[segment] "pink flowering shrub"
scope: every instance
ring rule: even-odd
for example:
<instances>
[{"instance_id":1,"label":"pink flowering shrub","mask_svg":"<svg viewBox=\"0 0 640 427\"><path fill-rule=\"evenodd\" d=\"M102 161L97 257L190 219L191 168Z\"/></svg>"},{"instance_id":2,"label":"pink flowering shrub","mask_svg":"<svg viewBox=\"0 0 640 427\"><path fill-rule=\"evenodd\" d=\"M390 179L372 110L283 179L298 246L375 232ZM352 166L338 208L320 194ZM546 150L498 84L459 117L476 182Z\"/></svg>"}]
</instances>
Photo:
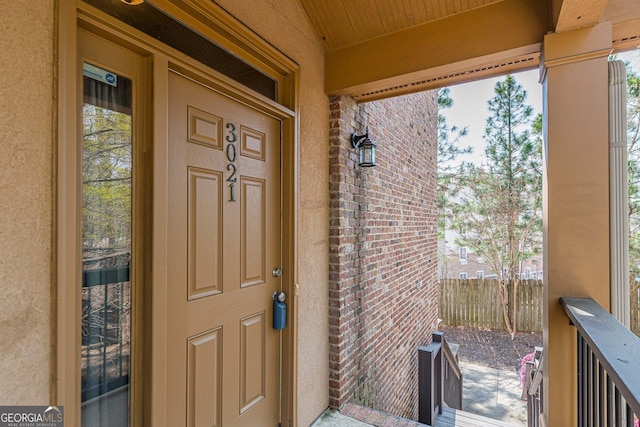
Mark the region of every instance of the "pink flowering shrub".
<instances>
[{"instance_id":1,"label":"pink flowering shrub","mask_svg":"<svg viewBox=\"0 0 640 427\"><path fill-rule=\"evenodd\" d=\"M525 383L526 369L526 363L533 360L535 356L535 352L531 353L527 354L522 358L521 363L521 383L524 388Z\"/></svg>"},{"instance_id":2,"label":"pink flowering shrub","mask_svg":"<svg viewBox=\"0 0 640 427\"><path fill-rule=\"evenodd\" d=\"M638 418L634 417L635 418L634 423L634 427L640 427L640 420Z\"/></svg>"}]
</instances>

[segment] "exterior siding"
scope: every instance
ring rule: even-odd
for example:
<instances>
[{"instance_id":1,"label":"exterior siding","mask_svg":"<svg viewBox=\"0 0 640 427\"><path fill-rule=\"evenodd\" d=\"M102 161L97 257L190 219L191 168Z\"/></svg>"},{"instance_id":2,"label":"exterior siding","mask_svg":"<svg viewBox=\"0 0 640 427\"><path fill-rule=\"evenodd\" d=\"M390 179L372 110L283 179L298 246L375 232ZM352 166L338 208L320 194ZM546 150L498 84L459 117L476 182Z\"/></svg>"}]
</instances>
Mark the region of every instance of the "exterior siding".
<instances>
[{"instance_id":1,"label":"exterior siding","mask_svg":"<svg viewBox=\"0 0 640 427\"><path fill-rule=\"evenodd\" d=\"M437 98L433 91L359 105L350 97L335 97L330 100L330 178L329 272L330 404L337 409L349 401L408 418L417 419L417 347L428 343L436 327L438 304L437 269L436 146ZM371 140L378 144L377 155L378 167L365 169L357 166L356 153L351 149L350 136L354 131L361 133L368 126Z\"/></svg>"}]
</instances>

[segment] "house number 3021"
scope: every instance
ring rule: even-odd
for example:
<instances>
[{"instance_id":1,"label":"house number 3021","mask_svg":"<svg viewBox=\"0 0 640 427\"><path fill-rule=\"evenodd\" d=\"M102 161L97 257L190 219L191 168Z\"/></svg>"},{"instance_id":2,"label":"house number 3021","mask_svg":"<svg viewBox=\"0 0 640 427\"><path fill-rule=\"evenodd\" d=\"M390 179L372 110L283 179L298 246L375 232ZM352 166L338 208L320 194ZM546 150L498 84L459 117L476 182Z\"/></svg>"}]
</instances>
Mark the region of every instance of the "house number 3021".
<instances>
[{"instance_id":1,"label":"house number 3021","mask_svg":"<svg viewBox=\"0 0 640 427\"><path fill-rule=\"evenodd\" d=\"M235 124L231 123L227 123L226 126L227 130L227 134L225 138L227 142L226 149L226 156L229 163L227 165L227 171L231 173L226 180L229 184L228 185L230 193L229 202L235 202L235 184L237 181L237 168L236 164L237 156L237 149L235 144L237 140L237 129Z\"/></svg>"}]
</instances>

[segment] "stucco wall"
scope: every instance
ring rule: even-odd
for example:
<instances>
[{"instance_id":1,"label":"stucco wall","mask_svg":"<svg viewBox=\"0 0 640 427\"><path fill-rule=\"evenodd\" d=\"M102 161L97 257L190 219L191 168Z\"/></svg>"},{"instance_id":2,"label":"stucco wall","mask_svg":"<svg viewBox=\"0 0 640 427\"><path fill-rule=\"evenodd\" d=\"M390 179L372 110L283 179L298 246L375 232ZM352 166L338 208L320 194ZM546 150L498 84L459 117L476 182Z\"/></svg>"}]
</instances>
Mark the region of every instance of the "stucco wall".
<instances>
[{"instance_id":1,"label":"stucco wall","mask_svg":"<svg viewBox=\"0 0 640 427\"><path fill-rule=\"evenodd\" d=\"M263 0L216 0L220 5L299 64L300 68L300 161L299 240L299 277L300 293L299 297L298 362L298 426L308 426L328 405L328 164L328 100L324 93L324 65L321 47L298 2L294 0L279 1Z\"/></svg>"},{"instance_id":2,"label":"stucco wall","mask_svg":"<svg viewBox=\"0 0 640 427\"><path fill-rule=\"evenodd\" d=\"M54 2L50 0L2 2L2 18L0 22L0 161L0 345L0 405L15 404L47 405L50 401L50 322L52 190L52 70L53 56Z\"/></svg>"}]
</instances>

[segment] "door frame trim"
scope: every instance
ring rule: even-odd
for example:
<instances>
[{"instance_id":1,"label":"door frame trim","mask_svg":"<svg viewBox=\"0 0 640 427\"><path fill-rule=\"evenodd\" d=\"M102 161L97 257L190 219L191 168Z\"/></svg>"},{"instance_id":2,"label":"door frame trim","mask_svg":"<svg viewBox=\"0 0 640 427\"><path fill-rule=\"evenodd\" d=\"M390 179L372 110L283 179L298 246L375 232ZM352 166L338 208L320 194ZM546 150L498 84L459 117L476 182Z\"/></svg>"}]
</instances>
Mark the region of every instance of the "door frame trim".
<instances>
[{"instance_id":1,"label":"door frame trim","mask_svg":"<svg viewBox=\"0 0 640 427\"><path fill-rule=\"evenodd\" d=\"M282 124L281 184L282 192L282 287L289 296L289 323L283 334L283 385L281 407L284 426L295 426L297 418L297 283L298 277L297 258L299 179L299 65L213 2L202 0L156 0L154 4L181 21L204 32L206 36L257 68L277 79L279 88L278 103L255 93L242 85L214 71L82 2L57 1L57 34L56 41L57 77L56 81L57 105L54 134L56 141L54 188L54 270L52 309L56 320L52 324L51 336L53 345L51 394L54 404L64 405L69 425L80 425L80 293L77 286L81 277L80 246L81 239L80 166L78 148L77 37L78 26L147 57L153 82L153 99L147 119L151 122L154 172L152 182L155 189L164 189L166 196L166 180L161 168L166 162L167 89L168 69L174 69L250 106L278 118ZM152 286L146 286L145 292L152 301L152 312L145 325L145 332L151 330L151 343L145 352L166 347L166 333L150 327L158 316L166 315L166 292L166 270L156 268L151 277ZM162 417L151 413L151 409L162 403L165 395L151 390L163 390L163 362L155 353L149 374L143 380L145 394L142 401L144 425L164 426ZM162 224L166 224L166 212L157 208L166 202L157 193L153 201L153 266L166 259L157 247L167 243ZM208 28L204 22L215 23Z\"/></svg>"}]
</instances>

